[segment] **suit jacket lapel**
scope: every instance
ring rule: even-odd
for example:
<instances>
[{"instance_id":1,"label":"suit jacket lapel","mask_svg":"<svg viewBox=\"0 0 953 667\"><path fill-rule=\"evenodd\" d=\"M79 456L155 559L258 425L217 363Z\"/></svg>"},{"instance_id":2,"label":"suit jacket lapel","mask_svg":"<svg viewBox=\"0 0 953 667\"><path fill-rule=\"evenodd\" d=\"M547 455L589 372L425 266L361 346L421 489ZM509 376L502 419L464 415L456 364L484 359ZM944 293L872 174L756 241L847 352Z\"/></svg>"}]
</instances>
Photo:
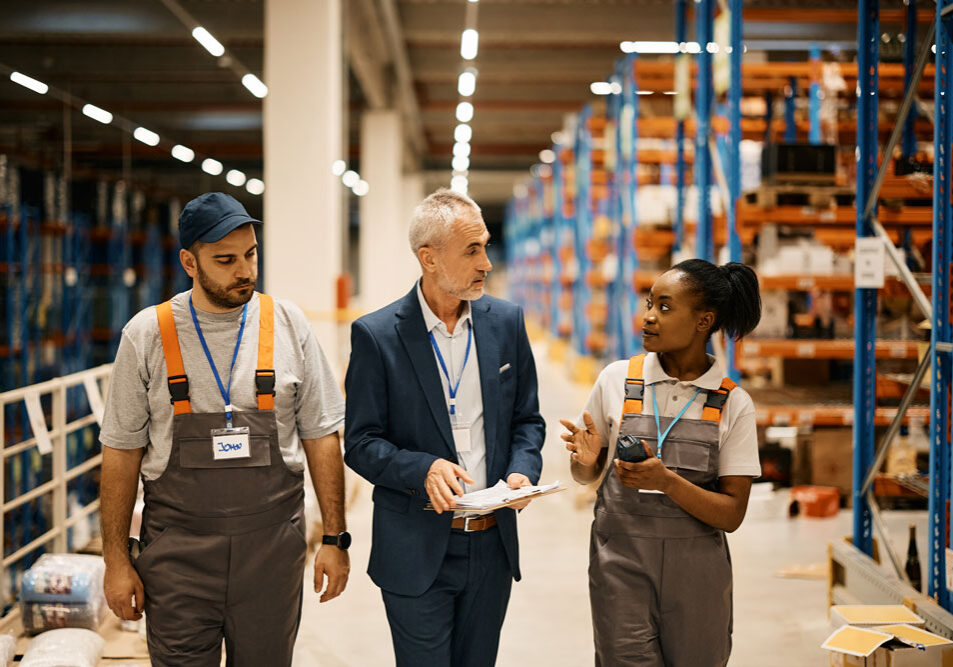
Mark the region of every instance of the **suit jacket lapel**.
<instances>
[{"instance_id":1,"label":"suit jacket lapel","mask_svg":"<svg viewBox=\"0 0 953 667\"><path fill-rule=\"evenodd\" d=\"M484 432L486 452L487 481L490 486L496 482L491 478L496 447L499 393L499 371L498 364L500 357L498 342L501 338L494 315L490 309L489 299L481 299L471 302L474 334L479 365L482 398L483 402Z\"/></svg>"},{"instance_id":2,"label":"suit jacket lapel","mask_svg":"<svg viewBox=\"0 0 953 667\"><path fill-rule=\"evenodd\" d=\"M397 313L398 317L396 329L408 355L429 407L445 443L455 459L456 455L452 440L450 420L443 388L439 376L432 346L430 342L417 296L416 287L404 297L403 302Z\"/></svg>"}]
</instances>

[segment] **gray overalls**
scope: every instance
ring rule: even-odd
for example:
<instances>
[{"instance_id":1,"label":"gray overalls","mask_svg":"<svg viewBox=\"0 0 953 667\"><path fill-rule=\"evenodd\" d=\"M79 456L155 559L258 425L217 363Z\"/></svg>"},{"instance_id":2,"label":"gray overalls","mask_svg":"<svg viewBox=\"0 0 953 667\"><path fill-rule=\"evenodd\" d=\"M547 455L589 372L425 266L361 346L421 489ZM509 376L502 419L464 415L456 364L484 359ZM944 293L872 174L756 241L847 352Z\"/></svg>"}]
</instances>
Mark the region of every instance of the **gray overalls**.
<instances>
[{"instance_id":1,"label":"gray overalls","mask_svg":"<svg viewBox=\"0 0 953 667\"><path fill-rule=\"evenodd\" d=\"M597 667L636 666L710 667L726 665L731 648L732 604L732 571L724 532L694 518L663 494L641 492L623 485L610 467L599 488L591 534L589 580ZM702 420L679 419L664 440L662 459L666 466L692 482L711 491L718 489L719 423L721 410L734 383L726 379L718 390L709 392ZM644 439L654 450L658 439L654 415L641 415L644 384L642 373L643 355L631 358L626 386L626 398L619 434ZM674 419L659 417L663 433ZM606 466L611 466L612 448Z\"/></svg>"},{"instance_id":2,"label":"gray overalls","mask_svg":"<svg viewBox=\"0 0 953 667\"><path fill-rule=\"evenodd\" d=\"M168 467L158 479L145 482L145 505L141 536L144 547L134 564L144 584L149 653L154 667L219 667L224 638L228 666L253 667L290 665L300 616L306 545L303 529L303 472L291 472L281 456L274 406L274 325L273 300L260 294L259 369L256 373L258 411L232 412L234 427L249 427L248 445L250 453L246 458L215 459L210 431L224 427L225 413L192 413L170 303L157 306L174 412L173 441Z\"/></svg>"}]
</instances>

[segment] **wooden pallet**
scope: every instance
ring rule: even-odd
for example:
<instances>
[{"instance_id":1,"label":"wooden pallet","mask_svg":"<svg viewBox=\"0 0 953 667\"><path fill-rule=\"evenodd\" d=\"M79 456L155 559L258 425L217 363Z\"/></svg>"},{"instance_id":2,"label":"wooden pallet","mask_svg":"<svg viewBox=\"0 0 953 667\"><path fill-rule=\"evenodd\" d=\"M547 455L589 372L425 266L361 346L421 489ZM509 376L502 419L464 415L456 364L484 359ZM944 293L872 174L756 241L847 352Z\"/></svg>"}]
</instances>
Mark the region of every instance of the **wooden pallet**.
<instances>
[{"instance_id":1,"label":"wooden pallet","mask_svg":"<svg viewBox=\"0 0 953 667\"><path fill-rule=\"evenodd\" d=\"M763 184L756 190L746 194L746 202L765 208L774 208L780 206L797 206L817 208L829 208L839 205L852 205L855 194L852 188L829 185L809 185L785 183L787 184Z\"/></svg>"}]
</instances>

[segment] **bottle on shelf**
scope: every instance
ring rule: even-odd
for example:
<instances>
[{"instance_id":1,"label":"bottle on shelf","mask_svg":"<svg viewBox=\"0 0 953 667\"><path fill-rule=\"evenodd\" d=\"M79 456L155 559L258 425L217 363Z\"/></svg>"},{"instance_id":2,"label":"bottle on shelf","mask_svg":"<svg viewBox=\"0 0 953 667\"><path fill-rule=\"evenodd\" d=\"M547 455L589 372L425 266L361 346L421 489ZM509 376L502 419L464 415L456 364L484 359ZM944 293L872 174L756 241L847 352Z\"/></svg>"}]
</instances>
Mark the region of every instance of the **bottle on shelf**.
<instances>
[{"instance_id":1,"label":"bottle on shelf","mask_svg":"<svg viewBox=\"0 0 953 667\"><path fill-rule=\"evenodd\" d=\"M913 588L919 592L922 592L922 580L921 571L916 542L916 529L915 524L910 524L909 529L909 539L907 557L905 568L905 572Z\"/></svg>"}]
</instances>

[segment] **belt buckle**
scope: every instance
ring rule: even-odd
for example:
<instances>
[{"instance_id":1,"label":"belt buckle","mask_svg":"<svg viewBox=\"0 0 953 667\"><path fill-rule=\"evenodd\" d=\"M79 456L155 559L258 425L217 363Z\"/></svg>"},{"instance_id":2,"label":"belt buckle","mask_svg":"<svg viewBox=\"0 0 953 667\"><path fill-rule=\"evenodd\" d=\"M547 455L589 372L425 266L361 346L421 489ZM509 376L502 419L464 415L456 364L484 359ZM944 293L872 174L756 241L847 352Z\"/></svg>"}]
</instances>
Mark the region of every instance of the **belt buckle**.
<instances>
[{"instance_id":1,"label":"belt buckle","mask_svg":"<svg viewBox=\"0 0 953 667\"><path fill-rule=\"evenodd\" d=\"M477 516L471 517L469 516L464 518L464 523L463 532L477 532L477 529L470 529L469 525L471 520L475 520L484 518L481 516Z\"/></svg>"}]
</instances>

